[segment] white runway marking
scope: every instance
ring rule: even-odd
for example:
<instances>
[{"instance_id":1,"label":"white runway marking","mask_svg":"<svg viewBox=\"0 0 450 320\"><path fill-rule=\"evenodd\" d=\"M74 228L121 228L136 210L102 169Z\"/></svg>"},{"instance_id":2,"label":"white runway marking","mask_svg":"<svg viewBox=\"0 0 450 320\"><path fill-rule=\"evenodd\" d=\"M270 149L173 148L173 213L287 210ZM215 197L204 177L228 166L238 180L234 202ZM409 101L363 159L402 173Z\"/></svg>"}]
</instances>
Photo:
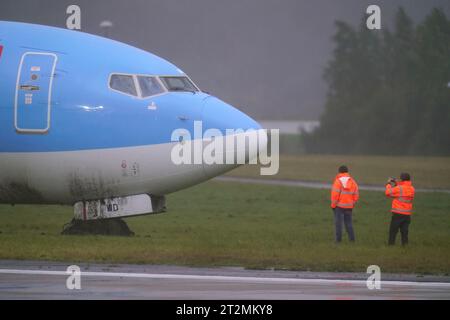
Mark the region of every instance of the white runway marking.
<instances>
[{"instance_id":1,"label":"white runway marking","mask_svg":"<svg viewBox=\"0 0 450 320\"><path fill-rule=\"evenodd\" d=\"M260 283L277 283L300 284L315 284L319 285L340 284L352 284L366 286L366 280L351 280L329 279L310 279L288 278L254 277L219 276L209 275L191 275L169 274L126 273L108 272L87 272L81 271L81 276L106 277L159 279L180 280L195 280L235 282ZM20 269L0 269L0 274L13 274L36 275L47 275L68 276L72 274L65 271L26 270ZM382 281L382 285L393 286L407 286L430 287L435 287L450 288L450 283L442 282L427 282L393 281Z\"/></svg>"}]
</instances>

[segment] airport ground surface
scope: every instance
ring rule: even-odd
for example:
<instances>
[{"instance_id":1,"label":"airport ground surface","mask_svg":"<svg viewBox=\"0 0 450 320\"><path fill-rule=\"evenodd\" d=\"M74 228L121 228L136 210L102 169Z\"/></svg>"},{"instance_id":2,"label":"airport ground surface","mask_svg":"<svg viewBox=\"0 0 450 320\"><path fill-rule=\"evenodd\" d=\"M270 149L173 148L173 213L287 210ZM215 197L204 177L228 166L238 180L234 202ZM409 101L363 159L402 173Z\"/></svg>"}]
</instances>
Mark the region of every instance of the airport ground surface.
<instances>
[{"instance_id":1,"label":"airport ground surface","mask_svg":"<svg viewBox=\"0 0 450 320\"><path fill-rule=\"evenodd\" d=\"M366 283L368 275L364 273L326 273L267 270L261 271L238 268L196 268L156 265L79 264L81 272L80 279L80 289L68 289L66 284L69 274L65 272L70 263L59 263L44 261L28 261L0 260L0 299L177 299L181 300L194 299L222 300L257 299L397 299L450 299L450 277L382 274L380 289L369 290Z\"/></svg>"},{"instance_id":2,"label":"airport ground surface","mask_svg":"<svg viewBox=\"0 0 450 320\"><path fill-rule=\"evenodd\" d=\"M72 218L72 208L65 206L0 206L0 259L43 260L66 261L159 264L195 266L240 266L250 268L273 268L295 270L343 272L362 272L370 265L379 265L383 272L395 273L448 274L450 269L450 195L445 193L418 193L415 202L415 211L410 228L410 245L403 249L399 244L393 248L386 245L390 218L390 202L381 191L361 191L361 199L354 213L354 225L357 243L349 244L345 236L341 245L334 245L334 227L332 211L329 207L329 191L306 188L211 181L168 196L168 213L125 219L136 235L132 237L80 236L60 236L63 225Z\"/></svg>"},{"instance_id":3,"label":"airport ground surface","mask_svg":"<svg viewBox=\"0 0 450 320\"><path fill-rule=\"evenodd\" d=\"M189 267L210 267L242 267L252 269L275 269L302 272L365 273L369 265L379 265L383 273L417 274L422 276L437 275L445 278L450 275L450 195L445 192L418 192L414 203L415 209L410 228L410 243L408 247L388 247L386 243L390 217L390 202L379 189L380 184L371 184L371 179L385 175L384 168L377 173L377 161L366 159L372 167L366 175L358 170L360 184L368 184L370 188L361 191L361 199L354 213L356 244L348 244L346 237L341 245L334 245L333 217L329 205L329 190L322 189L334 175L335 165L325 161L318 164L322 171L331 172L329 179L302 186L293 181L305 174L292 171L288 180L282 176L263 178L272 181L254 181L256 177L249 174L243 180L212 181L168 195L168 213L125 219L136 235L132 237L80 236L60 236L61 227L72 218L72 208L67 206L27 205L0 205L0 260L69 261L83 265L87 263L121 263L151 265L173 265ZM271 291L261 283L247 285L256 289L246 293L244 284L233 281L216 283L216 279L201 281L209 290L200 289L193 297L205 296L227 298L231 293L236 299ZM302 282L302 287L284 283L274 290L280 294L276 296L268 294L267 298L345 298L345 293L332 292L329 287ZM418 174L418 188L449 188L449 158L437 158L425 167L426 174ZM177 293L176 280L145 277L141 290L147 298L153 297L147 287L164 280L169 287L160 298L185 298ZM86 281L86 290L92 282L96 286L91 297L98 291L113 298L118 279L91 276ZM27 289L30 283L40 284L40 278L36 279L36 275L11 275L2 274L4 288L20 286ZM401 162L409 163L409 170L421 162L414 158L410 161L382 158L394 172L401 171ZM308 160L297 159L298 168L313 170L312 162L319 162L313 157ZM370 297L363 284L353 283L354 289L359 292L353 296ZM187 286L196 287L198 278L178 279ZM57 275L48 275L49 283L60 285ZM126 277L119 281L138 282L136 278ZM351 158L354 169L362 164ZM333 285L339 288L349 285L337 282ZM190 274L196 269L190 269L179 274ZM227 293L222 287L236 288ZM137 289L132 287L130 291L130 298ZM49 296L55 292L49 284ZM407 298L419 298L412 293ZM385 298L399 298L399 294ZM286 168L294 169L292 162ZM13 268L22 269L20 263ZM244 176L242 171L234 176ZM14 290L8 292L15 298ZM64 293L71 297L75 293ZM193 293L189 289L185 295ZM412 292L421 292L422 288Z\"/></svg>"},{"instance_id":4,"label":"airport ground surface","mask_svg":"<svg viewBox=\"0 0 450 320\"><path fill-rule=\"evenodd\" d=\"M228 173L227 176L267 179L290 180L297 180L311 182L315 182L330 183L336 174L337 167L342 164L346 164L349 168L351 173L359 183L372 186L384 186L388 177L398 177L401 172L409 172L412 176L415 187L419 188L436 189L450 189L450 157L428 157L396 156L369 156L347 155L280 155L279 170L277 174L272 176L261 176L259 167L254 165L243 166Z\"/></svg>"}]
</instances>

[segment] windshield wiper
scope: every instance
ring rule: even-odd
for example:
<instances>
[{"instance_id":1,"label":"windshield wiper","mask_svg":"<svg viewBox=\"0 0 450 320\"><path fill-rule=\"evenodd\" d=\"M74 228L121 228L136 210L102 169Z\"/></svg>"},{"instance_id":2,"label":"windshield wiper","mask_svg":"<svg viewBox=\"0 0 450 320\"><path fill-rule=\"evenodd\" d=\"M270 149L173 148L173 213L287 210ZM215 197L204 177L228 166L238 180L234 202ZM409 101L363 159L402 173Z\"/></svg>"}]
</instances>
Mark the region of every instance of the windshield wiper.
<instances>
[{"instance_id":1,"label":"windshield wiper","mask_svg":"<svg viewBox=\"0 0 450 320\"><path fill-rule=\"evenodd\" d=\"M194 94L196 94L196 91L193 89L190 90L185 88L177 87L173 87L175 88L171 88L170 91L181 91L190 92Z\"/></svg>"}]
</instances>

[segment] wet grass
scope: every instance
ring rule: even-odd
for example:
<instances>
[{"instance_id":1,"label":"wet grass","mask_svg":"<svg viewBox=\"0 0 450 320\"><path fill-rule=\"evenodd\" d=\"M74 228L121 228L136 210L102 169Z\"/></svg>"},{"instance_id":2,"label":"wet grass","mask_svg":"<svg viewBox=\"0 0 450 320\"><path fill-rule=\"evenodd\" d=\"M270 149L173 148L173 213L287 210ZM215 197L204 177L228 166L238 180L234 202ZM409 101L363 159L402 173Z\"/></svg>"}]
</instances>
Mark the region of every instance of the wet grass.
<instances>
[{"instance_id":1,"label":"wet grass","mask_svg":"<svg viewBox=\"0 0 450 320\"><path fill-rule=\"evenodd\" d=\"M389 176L398 176L402 172L409 172L412 176L414 185L420 188L443 189L450 189L450 157L429 157L369 156L311 155L300 155L296 156L282 155L280 158L280 169L277 175L271 176L261 176L260 171L258 166L254 165L242 166L227 174L233 176L252 177L266 179L286 179L311 181L330 182L336 174L337 169L339 165L344 164L348 165L352 175L362 184L379 185L383 186Z\"/></svg>"},{"instance_id":2,"label":"wet grass","mask_svg":"<svg viewBox=\"0 0 450 320\"><path fill-rule=\"evenodd\" d=\"M329 191L325 190L218 182L209 182L168 196L169 212L159 215L130 218L126 220L136 235L130 238L97 236L63 236L59 234L63 225L72 218L72 208L63 206L0 205L0 259L37 259L66 261L167 264L199 266L243 266L249 268L270 268L323 271L355 271L364 272L369 265L378 264L384 272L450 274L450 195L442 193L418 193L415 203L415 212L410 229L410 245L406 248L386 246L389 220L389 202L382 193L361 191L361 202L355 211L354 222L357 241L353 246L345 241L338 246L333 243L333 216L328 204Z\"/></svg>"}]
</instances>

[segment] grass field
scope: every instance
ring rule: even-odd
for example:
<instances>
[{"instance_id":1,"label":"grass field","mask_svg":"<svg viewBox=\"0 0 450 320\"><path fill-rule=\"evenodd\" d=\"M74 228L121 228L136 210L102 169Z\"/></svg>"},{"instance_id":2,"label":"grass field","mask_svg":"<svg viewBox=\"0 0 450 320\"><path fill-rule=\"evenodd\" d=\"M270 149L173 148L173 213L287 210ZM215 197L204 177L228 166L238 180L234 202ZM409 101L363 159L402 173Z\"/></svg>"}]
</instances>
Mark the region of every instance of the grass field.
<instances>
[{"instance_id":1,"label":"grass field","mask_svg":"<svg viewBox=\"0 0 450 320\"><path fill-rule=\"evenodd\" d=\"M421 188L444 189L450 189L450 157L403 157L373 156L349 156L327 155L302 155L294 156L282 155L280 158L280 169L277 175L271 176L260 176L258 165L253 165L243 166L227 174L232 176L255 177L269 179L285 179L314 181L331 182L336 174L337 167L342 164L348 165L351 173L359 183L363 184L378 185L384 185L388 177L393 176L398 176L402 172L410 172L415 186Z\"/></svg>"},{"instance_id":2,"label":"grass field","mask_svg":"<svg viewBox=\"0 0 450 320\"><path fill-rule=\"evenodd\" d=\"M250 268L270 268L323 271L352 271L365 272L368 265L377 264L385 272L450 274L450 195L442 193L418 193L415 203L416 210L410 229L410 244L408 248L386 246L389 219L389 202L382 193L362 191L359 207L355 211L354 222L357 241L354 245L345 241L339 246L333 243L333 218L328 199L329 191L299 188L217 182L208 182L168 196L169 212L160 215L131 218L127 219L129 226L136 232L136 236L128 238L97 236L63 236L59 234L63 225L72 218L71 207L59 206L0 206L0 259L36 259L93 262L169 264L200 266L244 266Z\"/></svg>"}]
</instances>

